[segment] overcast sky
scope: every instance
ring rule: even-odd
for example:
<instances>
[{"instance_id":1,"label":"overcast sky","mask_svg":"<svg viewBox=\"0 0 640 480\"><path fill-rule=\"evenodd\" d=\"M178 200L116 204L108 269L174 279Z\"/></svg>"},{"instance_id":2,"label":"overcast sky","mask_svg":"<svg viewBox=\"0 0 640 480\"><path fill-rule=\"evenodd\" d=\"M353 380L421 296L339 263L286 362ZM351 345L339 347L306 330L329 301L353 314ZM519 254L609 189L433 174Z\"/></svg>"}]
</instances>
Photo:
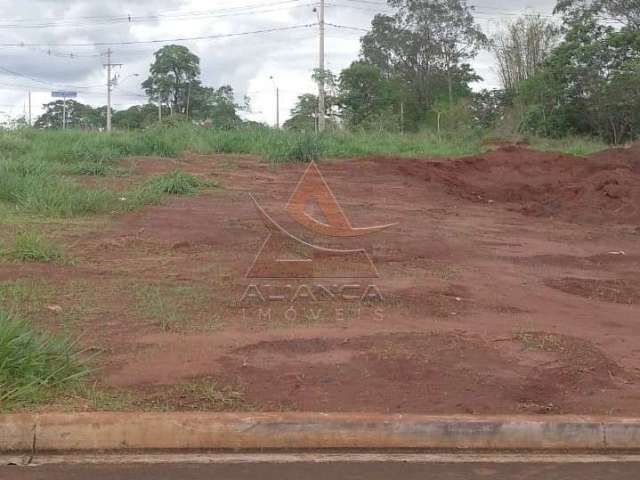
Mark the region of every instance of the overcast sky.
<instances>
[{"instance_id":1,"label":"overcast sky","mask_svg":"<svg viewBox=\"0 0 640 480\"><path fill-rule=\"evenodd\" d=\"M298 95L315 91L310 76L318 61L317 26L309 26L317 21L312 0L0 0L0 120L22 115L26 108L27 90L32 89L33 118L40 113L42 104L51 101L51 90L77 90L79 101L96 105L106 105L106 75L103 65L107 48L113 49L113 62L123 64L114 70L119 79L113 94L114 108L121 109L146 101L139 86L147 76L153 53L164 43L179 43L187 46L200 57L203 83L212 86L228 84L235 88L239 102L246 93L251 99L251 111L248 118L273 124L275 120L275 84L281 89L281 121L286 118ZM489 36L501 23L515 19L520 12L551 14L555 0L470 0L468 4L476 6L476 19ZM384 0L327 0L326 22L349 27L368 28L374 14L388 10ZM361 30L328 27L326 51L327 67L337 73L358 57ZM498 86L489 52L482 52L472 64L484 80L473 88ZM212 36L222 37L151 43L144 42ZM272 32L248 33L279 28Z\"/></svg>"}]
</instances>

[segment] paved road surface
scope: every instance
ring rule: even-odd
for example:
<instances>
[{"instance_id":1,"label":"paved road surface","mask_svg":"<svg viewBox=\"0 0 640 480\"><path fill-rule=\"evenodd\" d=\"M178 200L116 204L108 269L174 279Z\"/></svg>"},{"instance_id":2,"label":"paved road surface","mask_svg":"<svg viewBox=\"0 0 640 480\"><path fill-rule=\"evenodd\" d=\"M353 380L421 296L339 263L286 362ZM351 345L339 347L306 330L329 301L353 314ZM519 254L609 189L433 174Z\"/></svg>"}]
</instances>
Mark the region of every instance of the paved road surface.
<instances>
[{"instance_id":1,"label":"paved road surface","mask_svg":"<svg viewBox=\"0 0 640 480\"><path fill-rule=\"evenodd\" d=\"M44 464L37 466L0 466L0 480L221 480L444 480L605 480L637 480L640 476L640 459L633 457L603 457L589 458L585 457L543 458L539 461L514 457L480 457L476 459L459 456L412 456L408 455L392 457L376 456L332 458L321 455L317 458L301 456L269 460L263 456L251 456L243 459L232 455L228 461L220 457L207 460L202 456L178 458L167 457L161 460L158 456L149 463L143 463L142 457L128 463L119 463L127 459L116 460L111 459L103 460L92 458L86 463L65 464L63 459L44 460ZM82 462L73 458L71 462Z\"/></svg>"}]
</instances>

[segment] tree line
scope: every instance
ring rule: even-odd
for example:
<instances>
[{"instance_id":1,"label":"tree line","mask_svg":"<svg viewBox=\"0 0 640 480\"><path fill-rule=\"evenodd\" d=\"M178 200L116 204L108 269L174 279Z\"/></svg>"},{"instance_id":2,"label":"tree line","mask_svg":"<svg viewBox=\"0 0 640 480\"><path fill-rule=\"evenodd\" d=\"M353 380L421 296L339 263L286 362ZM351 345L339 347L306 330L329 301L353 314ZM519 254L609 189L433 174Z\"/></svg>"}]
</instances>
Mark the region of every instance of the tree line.
<instances>
[{"instance_id":1,"label":"tree line","mask_svg":"<svg viewBox=\"0 0 640 480\"><path fill-rule=\"evenodd\" d=\"M372 21L370 31L362 37L359 58L341 72L315 71L313 77L326 85L325 112L318 112L317 94L305 94L299 97L284 128L315 131L319 115L324 115L327 128L372 131L494 131L498 134L532 134L551 137L574 135L597 136L614 143L636 140L640 131L640 0L558 0L552 18L527 14L503 26L498 33L488 38L477 23L473 7L464 0L386 0L392 14L377 14ZM201 85L199 58L182 45L167 45L155 53L149 76L142 84L150 103L114 113L113 124L121 128L140 128L158 121L159 114L172 121L183 119L207 123L216 128L234 128L244 124L240 114L249 104L238 105L231 86L215 88ZM501 87L493 90L473 91L472 85L481 79L470 64L482 49L492 52ZM68 125L91 128L103 125L106 107L96 108L68 101ZM46 104L46 112L35 124L41 128L61 126L62 101Z\"/></svg>"},{"instance_id":2,"label":"tree line","mask_svg":"<svg viewBox=\"0 0 640 480\"><path fill-rule=\"evenodd\" d=\"M150 76L141 84L150 102L143 105L135 105L125 110L114 110L112 117L112 123L115 128L128 129L143 128L156 123L164 117L164 121L172 123L189 120L205 122L216 128L233 128L242 124L240 113L246 107L236 103L233 87L226 85L216 88L203 85L200 79L200 59L186 47L178 45L167 45L155 52L153 62L150 67ZM66 107L66 123L68 128L98 129L105 126L107 106L95 107L72 100L67 100L65 106L61 99L44 105L44 112L33 125L38 128L62 128L63 111Z\"/></svg>"}]
</instances>

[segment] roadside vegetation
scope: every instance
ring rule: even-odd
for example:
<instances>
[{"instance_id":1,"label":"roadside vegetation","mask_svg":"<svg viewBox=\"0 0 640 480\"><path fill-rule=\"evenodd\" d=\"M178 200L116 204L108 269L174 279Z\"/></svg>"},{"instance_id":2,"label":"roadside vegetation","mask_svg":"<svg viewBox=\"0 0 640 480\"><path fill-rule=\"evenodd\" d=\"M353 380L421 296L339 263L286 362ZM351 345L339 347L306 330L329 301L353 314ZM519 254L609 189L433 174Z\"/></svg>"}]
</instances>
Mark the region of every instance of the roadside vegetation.
<instances>
[{"instance_id":1,"label":"roadside vegetation","mask_svg":"<svg viewBox=\"0 0 640 480\"><path fill-rule=\"evenodd\" d=\"M63 262L65 258L60 248L36 232L32 231L23 231L16 234L14 242L10 247L4 250L0 250L0 256L4 257L11 260L26 262L36 262L47 263L54 262L59 263Z\"/></svg>"},{"instance_id":2,"label":"roadside vegetation","mask_svg":"<svg viewBox=\"0 0 640 480\"><path fill-rule=\"evenodd\" d=\"M0 412L5 412L13 409L33 406L51 399L56 395L76 388L84 377L90 373L90 369L85 365L74 343L64 337L38 329L27 321L13 317L5 312L0 311Z\"/></svg>"},{"instance_id":3,"label":"roadside vegetation","mask_svg":"<svg viewBox=\"0 0 640 480\"><path fill-rule=\"evenodd\" d=\"M232 86L208 86L201 82L200 58L183 45L163 45L154 55L147 78L141 84L146 103L113 112L114 132L105 133L106 107L86 105L74 100L49 102L31 128L24 118L0 130L0 225L16 227L0 232L0 262L65 263L65 251L39 230L38 224L109 219L105 214L129 212L176 195L194 195L217 184L179 170L130 182L100 181L132 175L121 160L134 156L174 158L187 153L255 155L272 164L375 155L429 157L454 157L477 154L502 143L524 143L532 148L581 155L639 140L640 131L640 14L629 2L561 0L556 4L555 17L527 14L504 25L489 39L474 16L474 7L462 0L388 0L384 13L377 14L361 40L359 56L342 72L316 71L312 77L326 88L325 111L319 111L317 94L300 94L286 122L277 128L244 119L251 110L250 98L238 103ZM20 280L0 285L0 411L35 405L78 386L89 372L72 340L36 329L29 320L44 306L35 301L33 311L20 310L42 288ZM200 292L151 286L138 292L141 314L167 332L179 332L188 319L188 307ZM483 49L493 55L501 87L477 92L480 77L473 69L473 60ZM205 398L215 409L241 404L241 394L197 385L185 394ZM96 404L118 402L96 390L89 394ZM536 338L523 337L522 341L534 350Z\"/></svg>"},{"instance_id":4,"label":"roadside vegetation","mask_svg":"<svg viewBox=\"0 0 640 480\"><path fill-rule=\"evenodd\" d=\"M0 204L4 204L5 209L54 217L70 217L81 215L127 211L160 201L165 194L191 194L202 188L215 186L185 173L177 172L152 178L128 191L117 191L107 188L89 187L82 184L79 177L90 176L127 175L118 165L118 160L131 155L145 155L169 157L178 155L193 137L188 130L156 129L144 132L120 133L105 135L95 132L69 131L55 131L23 129L15 131L0 131Z\"/></svg>"},{"instance_id":5,"label":"roadside vegetation","mask_svg":"<svg viewBox=\"0 0 640 480\"><path fill-rule=\"evenodd\" d=\"M130 191L117 191L107 188L85 186L81 177L127 176L128 172L120 166L119 160L131 156L176 157L185 152L243 154L258 155L273 163L317 160L323 158L346 158L371 155L439 156L459 156L477 153L487 148L482 141L490 135L482 132L459 131L437 134L428 132L403 134L390 132L382 133L334 131L320 135L293 130L279 130L261 127L244 127L232 129L210 129L184 123L175 125L108 134L75 130L64 131L25 129L0 131L0 202L21 212L60 217L127 211L160 201L164 194L194 194L198 189L216 186L180 172L150 180ZM607 147L604 143L593 139L576 138L559 140L533 138L534 147L584 154Z\"/></svg>"}]
</instances>

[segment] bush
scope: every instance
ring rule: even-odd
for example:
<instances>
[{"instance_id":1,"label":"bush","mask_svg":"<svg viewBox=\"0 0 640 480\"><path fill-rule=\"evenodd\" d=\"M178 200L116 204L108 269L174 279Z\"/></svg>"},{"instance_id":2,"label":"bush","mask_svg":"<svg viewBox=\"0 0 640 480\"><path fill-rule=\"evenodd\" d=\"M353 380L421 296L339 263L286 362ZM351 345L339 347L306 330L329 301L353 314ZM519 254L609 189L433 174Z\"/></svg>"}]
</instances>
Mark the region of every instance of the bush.
<instances>
[{"instance_id":1,"label":"bush","mask_svg":"<svg viewBox=\"0 0 640 480\"><path fill-rule=\"evenodd\" d=\"M270 147L267 153L267 158L271 161L276 163L289 161L308 162L320 159L323 155L324 147L322 141L322 137L314 134L304 133L297 133L273 143Z\"/></svg>"},{"instance_id":2,"label":"bush","mask_svg":"<svg viewBox=\"0 0 640 480\"><path fill-rule=\"evenodd\" d=\"M102 161L95 162L84 162L72 165L69 167L63 170L64 173L72 175L99 176L106 176L111 169L112 168Z\"/></svg>"},{"instance_id":3,"label":"bush","mask_svg":"<svg viewBox=\"0 0 640 480\"><path fill-rule=\"evenodd\" d=\"M72 341L64 337L43 332L39 332L28 322L13 318L5 312L0 311L0 411L7 411L12 408L36 405L47 400L55 392L78 385L81 379L91 371L84 364Z\"/></svg>"},{"instance_id":4,"label":"bush","mask_svg":"<svg viewBox=\"0 0 640 480\"><path fill-rule=\"evenodd\" d=\"M11 259L26 262L57 262L62 261L64 257L60 249L46 240L35 232L26 231L17 233L13 246L4 253L5 256Z\"/></svg>"},{"instance_id":5,"label":"bush","mask_svg":"<svg viewBox=\"0 0 640 480\"><path fill-rule=\"evenodd\" d=\"M187 195L196 193L200 187L213 186L212 183L204 181L196 177L178 170L175 170L167 174L155 177L147 182L147 186L158 193L174 195Z\"/></svg>"}]
</instances>

